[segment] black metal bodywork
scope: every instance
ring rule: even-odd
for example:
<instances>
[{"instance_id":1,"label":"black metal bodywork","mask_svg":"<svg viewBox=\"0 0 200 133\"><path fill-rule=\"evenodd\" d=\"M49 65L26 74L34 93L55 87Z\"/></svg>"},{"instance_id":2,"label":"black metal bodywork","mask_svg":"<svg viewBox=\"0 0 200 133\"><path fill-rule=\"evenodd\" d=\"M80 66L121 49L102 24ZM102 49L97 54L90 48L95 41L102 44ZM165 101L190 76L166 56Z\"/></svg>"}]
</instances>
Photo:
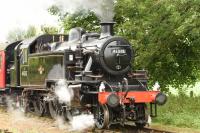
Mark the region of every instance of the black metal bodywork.
<instances>
[{"instance_id":1,"label":"black metal bodywork","mask_svg":"<svg viewBox=\"0 0 200 133\"><path fill-rule=\"evenodd\" d=\"M12 53L14 53L12 60L14 57L14 60L9 61L14 62L11 67L11 75L10 86L13 87L21 87L21 88L37 86L41 86L45 87L45 86L44 82L48 73L44 73L40 74L41 71L35 69L39 69L43 64L47 69L48 72L49 67L53 67L51 65L59 64L63 65L63 52L51 53L51 55L48 51L48 44L55 42L64 41L68 40L68 36L66 35L43 35L38 37L37 37L26 40L19 42L14 43L17 44L12 49ZM50 59L49 61L49 54L52 58L52 60ZM36 76L38 80L34 80L34 76L36 79ZM58 60L59 56L60 53L61 58L59 59ZM56 55L53 58L52 55Z\"/></svg>"}]
</instances>

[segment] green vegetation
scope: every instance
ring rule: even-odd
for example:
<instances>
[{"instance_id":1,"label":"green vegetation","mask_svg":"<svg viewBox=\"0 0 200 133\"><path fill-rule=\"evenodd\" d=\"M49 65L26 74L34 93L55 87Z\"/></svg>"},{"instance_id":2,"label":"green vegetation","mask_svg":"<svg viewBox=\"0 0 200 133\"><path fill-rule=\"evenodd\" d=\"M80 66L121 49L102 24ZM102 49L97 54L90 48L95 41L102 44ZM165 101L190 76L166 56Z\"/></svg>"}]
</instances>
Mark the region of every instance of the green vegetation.
<instances>
[{"instance_id":1,"label":"green vegetation","mask_svg":"<svg viewBox=\"0 0 200 133\"><path fill-rule=\"evenodd\" d=\"M59 29L55 27L51 26L43 25L40 27L43 34L58 34L59 33Z\"/></svg>"},{"instance_id":2,"label":"green vegetation","mask_svg":"<svg viewBox=\"0 0 200 133\"><path fill-rule=\"evenodd\" d=\"M59 30L57 27L52 26L42 25L40 28L41 32L40 30L41 33L38 32L36 27L34 26L30 26L25 30L23 30L19 28L14 29L8 33L7 39L8 40L6 41L13 42L21 40L28 38L30 38L36 36L40 34L57 34Z\"/></svg>"},{"instance_id":3,"label":"green vegetation","mask_svg":"<svg viewBox=\"0 0 200 133\"><path fill-rule=\"evenodd\" d=\"M36 28L33 26L29 26L27 30L23 30L19 28L14 29L8 33L7 40L10 42L12 42L20 40L27 38L29 38L34 36L38 33L36 33Z\"/></svg>"},{"instance_id":4,"label":"green vegetation","mask_svg":"<svg viewBox=\"0 0 200 133\"><path fill-rule=\"evenodd\" d=\"M179 127L186 127L191 128L200 129L200 97L189 97L183 94L181 94L181 95L177 97L170 95L166 104L166 105L158 107L158 117L154 118L153 121L153 122L158 123L160 123L164 125L173 125Z\"/></svg>"}]
</instances>

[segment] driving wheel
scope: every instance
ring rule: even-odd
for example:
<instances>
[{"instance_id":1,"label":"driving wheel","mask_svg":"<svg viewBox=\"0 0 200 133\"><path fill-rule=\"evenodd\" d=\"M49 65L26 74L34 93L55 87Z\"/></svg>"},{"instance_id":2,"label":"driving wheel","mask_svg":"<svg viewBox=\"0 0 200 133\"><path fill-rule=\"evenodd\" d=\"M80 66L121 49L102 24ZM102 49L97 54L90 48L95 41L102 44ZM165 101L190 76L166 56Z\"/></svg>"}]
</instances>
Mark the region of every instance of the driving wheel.
<instances>
[{"instance_id":1,"label":"driving wheel","mask_svg":"<svg viewBox=\"0 0 200 133\"><path fill-rule=\"evenodd\" d=\"M95 113L95 125L98 126L96 127L100 129L108 127L109 121L109 116L110 118L109 113L109 111L107 105L98 105L96 110Z\"/></svg>"},{"instance_id":2,"label":"driving wheel","mask_svg":"<svg viewBox=\"0 0 200 133\"><path fill-rule=\"evenodd\" d=\"M50 114L53 119L57 119L56 118L58 115L58 105L57 107L58 103L58 102L55 101L57 100L51 100L53 101L49 101L49 110Z\"/></svg>"},{"instance_id":3,"label":"driving wheel","mask_svg":"<svg viewBox=\"0 0 200 133\"><path fill-rule=\"evenodd\" d=\"M36 114L36 115L41 116L43 116L45 110L44 107L44 103L38 98L37 100L33 101L34 111Z\"/></svg>"}]
</instances>

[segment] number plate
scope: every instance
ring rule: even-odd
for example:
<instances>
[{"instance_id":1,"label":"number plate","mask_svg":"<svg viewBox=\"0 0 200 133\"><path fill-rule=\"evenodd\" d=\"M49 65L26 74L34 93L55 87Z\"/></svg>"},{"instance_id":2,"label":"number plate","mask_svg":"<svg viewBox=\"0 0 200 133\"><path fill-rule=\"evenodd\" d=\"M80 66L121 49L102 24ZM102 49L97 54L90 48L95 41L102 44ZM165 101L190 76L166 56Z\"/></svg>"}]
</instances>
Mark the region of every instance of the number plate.
<instances>
[{"instance_id":1,"label":"number plate","mask_svg":"<svg viewBox=\"0 0 200 133\"><path fill-rule=\"evenodd\" d=\"M112 53L117 54L125 54L126 52L126 50L124 49L114 49L113 48Z\"/></svg>"}]
</instances>

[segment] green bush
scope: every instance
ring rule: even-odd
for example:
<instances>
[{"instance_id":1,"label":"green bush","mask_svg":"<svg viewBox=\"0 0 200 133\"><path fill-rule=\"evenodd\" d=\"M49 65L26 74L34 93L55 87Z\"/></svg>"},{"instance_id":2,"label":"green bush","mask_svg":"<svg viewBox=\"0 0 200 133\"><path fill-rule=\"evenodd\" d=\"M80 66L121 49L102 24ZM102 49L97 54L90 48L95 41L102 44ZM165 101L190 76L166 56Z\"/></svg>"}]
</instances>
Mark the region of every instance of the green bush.
<instances>
[{"instance_id":1,"label":"green bush","mask_svg":"<svg viewBox=\"0 0 200 133\"><path fill-rule=\"evenodd\" d=\"M171 96L173 95L168 96L168 99L167 103L163 106L159 106L158 109L158 118L157 116L154 120L153 118L153 122L159 123L167 125L174 125L180 127L196 128L200 129L200 97L189 97L185 95L182 94L178 96Z\"/></svg>"}]
</instances>

